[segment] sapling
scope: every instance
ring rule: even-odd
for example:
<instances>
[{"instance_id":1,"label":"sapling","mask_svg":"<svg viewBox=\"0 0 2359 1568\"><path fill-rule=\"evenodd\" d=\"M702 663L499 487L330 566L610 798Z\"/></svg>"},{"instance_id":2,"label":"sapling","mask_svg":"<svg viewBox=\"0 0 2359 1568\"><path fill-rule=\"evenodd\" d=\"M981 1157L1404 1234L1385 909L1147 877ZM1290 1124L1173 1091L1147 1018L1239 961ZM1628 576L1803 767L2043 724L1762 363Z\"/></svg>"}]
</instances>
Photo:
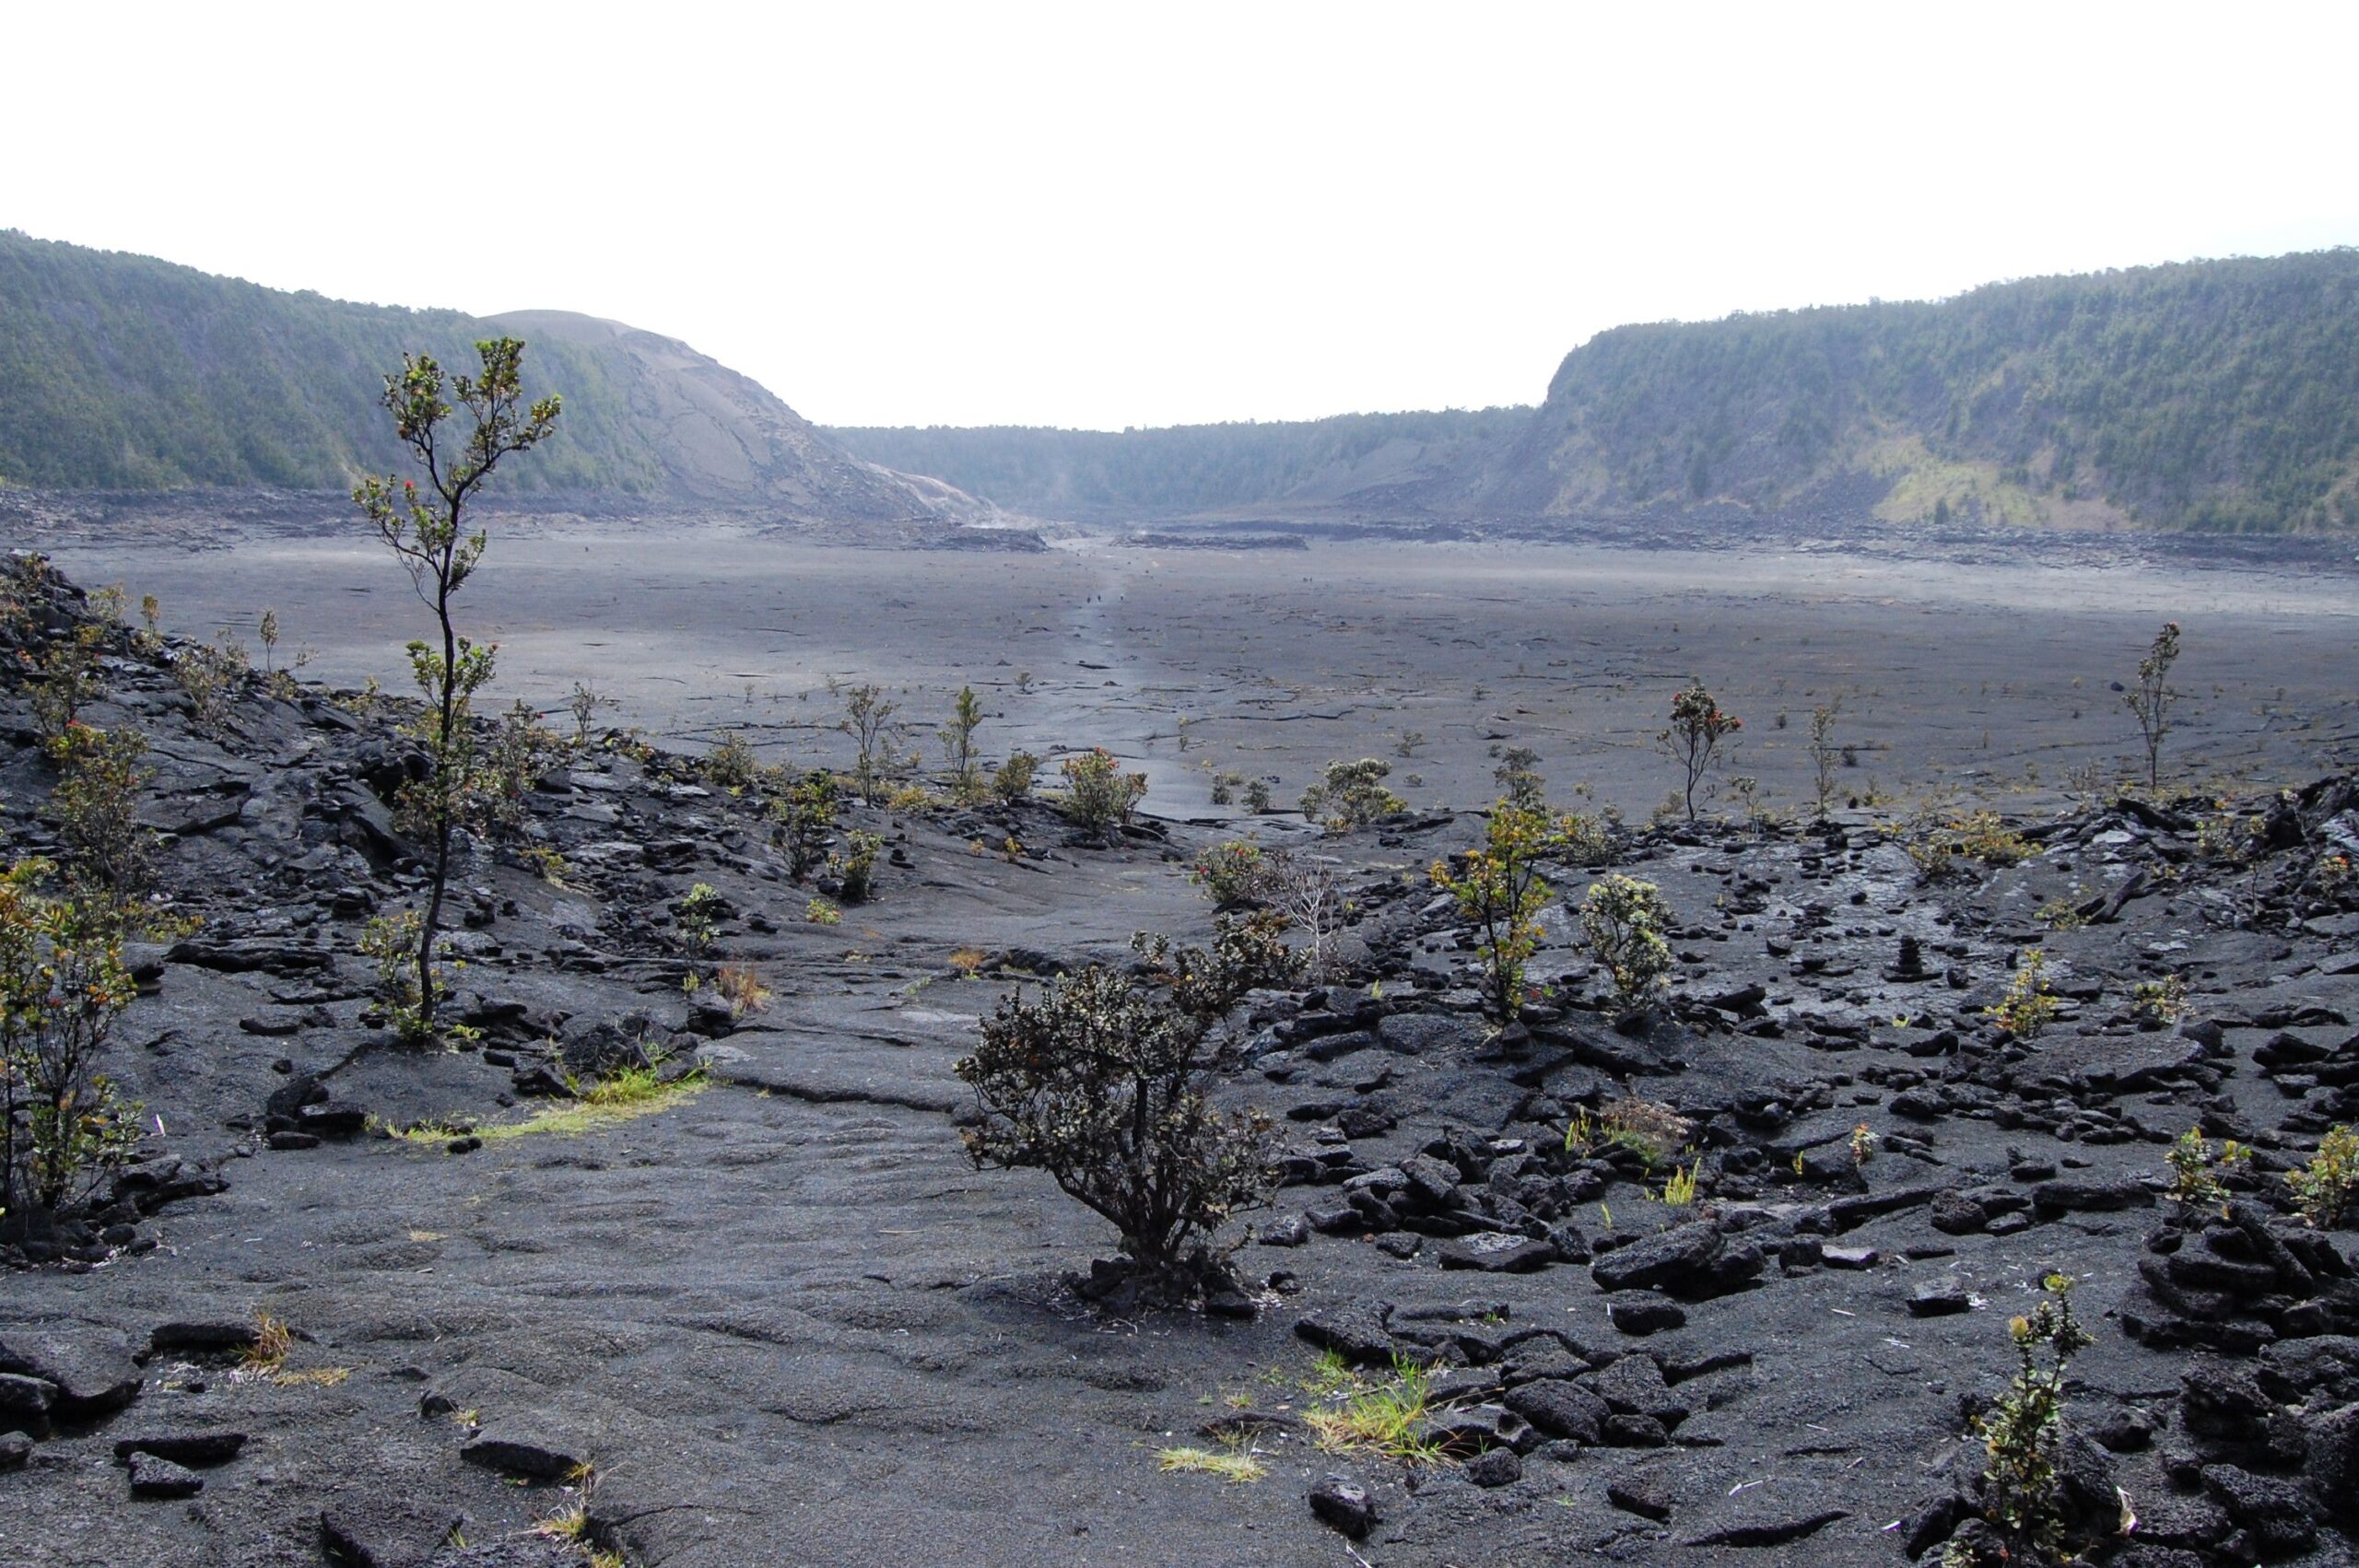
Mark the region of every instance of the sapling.
<instances>
[{"instance_id":1,"label":"sapling","mask_svg":"<svg viewBox=\"0 0 2359 1568\"><path fill-rule=\"evenodd\" d=\"M1436 860L1428 872L1433 884L1453 895L1461 917L1473 922L1485 973L1485 1003L1491 1016L1502 1025L1516 1023L1525 1002L1527 967L1540 942L1539 915L1548 900L1548 888L1538 873L1540 860L1556 850L1561 837L1543 812L1520 806L1503 797L1491 810L1485 844L1462 855L1460 865Z\"/></svg>"},{"instance_id":2,"label":"sapling","mask_svg":"<svg viewBox=\"0 0 2359 1568\"><path fill-rule=\"evenodd\" d=\"M1618 1002L1626 1009L1643 1005L1661 989L1673 961L1665 932L1672 923L1670 908L1654 884L1614 872L1598 880L1588 891L1579 913L1585 939L1609 972Z\"/></svg>"},{"instance_id":3,"label":"sapling","mask_svg":"<svg viewBox=\"0 0 2359 1568\"><path fill-rule=\"evenodd\" d=\"M449 379L431 356L405 354L403 369L385 377L381 403L393 417L395 433L426 480L369 477L353 493L354 501L408 574L419 597L434 614L440 648L420 640L407 645L414 677L427 703L417 729L428 750L428 776L404 790L407 815L428 837L428 885L415 956L421 1027L432 1031L440 996L433 959L450 874L452 846L478 766L470 725L473 697L494 675L494 650L457 633L452 601L478 565L488 542L485 532L465 531L464 511L504 457L534 448L553 432L562 405L555 395L524 406L520 378L524 344L506 336L476 343L482 374ZM467 412L473 427L452 451L446 388Z\"/></svg>"},{"instance_id":4,"label":"sapling","mask_svg":"<svg viewBox=\"0 0 2359 1568\"><path fill-rule=\"evenodd\" d=\"M2180 627L2177 622L2168 622L2164 626L2137 667L2137 684L2125 693L2125 701L2140 726L2147 763L2149 789L2158 788L2160 749L2171 727L2170 709L2183 694L2168 685L2168 675L2180 652Z\"/></svg>"},{"instance_id":5,"label":"sapling","mask_svg":"<svg viewBox=\"0 0 2359 1568\"><path fill-rule=\"evenodd\" d=\"M1671 726L1657 735L1657 748L1678 766L1682 774L1680 794L1688 821L1696 820L1696 791L1716 763L1723 741L1742 729L1742 720L1721 710L1699 678L1695 680L1673 697Z\"/></svg>"}]
</instances>

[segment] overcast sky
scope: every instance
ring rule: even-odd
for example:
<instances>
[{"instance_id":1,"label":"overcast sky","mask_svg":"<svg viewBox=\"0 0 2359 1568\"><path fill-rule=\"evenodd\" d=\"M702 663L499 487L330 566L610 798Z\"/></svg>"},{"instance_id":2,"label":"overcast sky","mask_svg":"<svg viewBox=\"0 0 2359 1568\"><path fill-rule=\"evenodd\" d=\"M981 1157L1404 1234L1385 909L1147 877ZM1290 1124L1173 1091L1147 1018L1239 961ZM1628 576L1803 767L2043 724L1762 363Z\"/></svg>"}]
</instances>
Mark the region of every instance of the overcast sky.
<instances>
[{"instance_id":1,"label":"overcast sky","mask_svg":"<svg viewBox=\"0 0 2359 1568\"><path fill-rule=\"evenodd\" d=\"M465 309L571 308L675 335L752 375L821 423L1140 425L1536 401L1564 352L1616 322L1954 292L1999 277L2359 242L2350 85L2359 7L2225 5L1533 6L1309 4L827 6L188 5L22 5L2 10L0 226L354 299Z\"/></svg>"}]
</instances>

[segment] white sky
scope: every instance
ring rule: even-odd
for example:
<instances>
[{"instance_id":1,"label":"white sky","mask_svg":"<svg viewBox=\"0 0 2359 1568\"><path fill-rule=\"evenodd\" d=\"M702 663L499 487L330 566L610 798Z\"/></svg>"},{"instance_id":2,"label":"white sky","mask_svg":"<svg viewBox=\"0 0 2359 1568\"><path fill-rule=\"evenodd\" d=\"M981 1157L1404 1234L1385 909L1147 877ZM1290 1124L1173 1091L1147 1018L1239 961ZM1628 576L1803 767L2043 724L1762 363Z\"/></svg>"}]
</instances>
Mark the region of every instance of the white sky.
<instances>
[{"instance_id":1,"label":"white sky","mask_svg":"<svg viewBox=\"0 0 2359 1568\"><path fill-rule=\"evenodd\" d=\"M1867 298L1940 296L1999 277L2359 242L2351 84L2359 6L1994 4L1837 6L1215 4L711 6L80 4L0 0L0 226L349 298L488 311L532 306L581 310L686 338L825 423L1140 425L1536 401L1563 352L1614 323Z\"/></svg>"}]
</instances>

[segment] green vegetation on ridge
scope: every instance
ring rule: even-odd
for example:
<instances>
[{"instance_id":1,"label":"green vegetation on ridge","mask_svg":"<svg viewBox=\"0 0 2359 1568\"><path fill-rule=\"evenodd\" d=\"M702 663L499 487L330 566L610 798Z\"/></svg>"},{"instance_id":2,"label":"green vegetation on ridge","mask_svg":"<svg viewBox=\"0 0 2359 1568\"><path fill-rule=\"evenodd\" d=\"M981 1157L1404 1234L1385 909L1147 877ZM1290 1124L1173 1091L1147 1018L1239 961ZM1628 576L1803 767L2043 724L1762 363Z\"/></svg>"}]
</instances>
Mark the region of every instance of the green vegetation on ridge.
<instances>
[{"instance_id":1,"label":"green vegetation on ridge","mask_svg":"<svg viewBox=\"0 0 2359 1568\"><path fill-rule=\"evenodd\" d=\"M2203 262L1989 285L1952 299L1739 315L1710 323L1632 325L1603 333L1566 357L1531 427L1487 486L1487 499L1503 509L1567 513L1731 501L1760 509L1791 505L1848 478L1885 485L1878 513L1895 521L2142 522L2165 526L2244 531L2308 530L2359 525L2359 251L2346 249L2277 258Z\"/></svg>"}]
</instances>

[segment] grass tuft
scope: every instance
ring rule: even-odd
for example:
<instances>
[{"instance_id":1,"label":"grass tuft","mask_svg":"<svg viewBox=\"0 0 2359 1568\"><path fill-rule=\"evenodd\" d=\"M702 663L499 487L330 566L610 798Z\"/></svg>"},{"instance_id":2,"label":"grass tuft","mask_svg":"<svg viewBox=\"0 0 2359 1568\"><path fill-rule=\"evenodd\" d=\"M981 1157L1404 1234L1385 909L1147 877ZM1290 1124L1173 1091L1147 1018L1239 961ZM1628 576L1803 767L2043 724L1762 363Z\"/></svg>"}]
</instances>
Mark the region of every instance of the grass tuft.
<instances>
[{"instance_id":1,"label":"grass tuft","mask_svg":"<svg viewBox=\"0 0 2359 1568\"><path fill-rule=\"evenodd\" d=\"M1240 1449L1216 1450L1185 1446L1162 1449L1157 1454L1158 1469L1165 1473L1203 1473L1215 1476L1232 1484L1250 1484L1267 1477L1268 1468L1250 1453Z\"/></svg>"},{"instance_id":2,"label":"grass tuft","mask_svg":"<svg viewBox=\"0 0 2359 1568\"><path fill-rule=\"evenodd\" d=\"M545 1106L523 1120L467 1127L444 1124L419 1124L393 1134L414 1144L440 1146L455 1138L474 1136L488 1145L531 1135L576 1136L607 1129L683 1104L710 1085L701 1070L665 1083L652 1069L630 1069L586 1088L573 1103Z\"/></svg>"}]
</instances>

